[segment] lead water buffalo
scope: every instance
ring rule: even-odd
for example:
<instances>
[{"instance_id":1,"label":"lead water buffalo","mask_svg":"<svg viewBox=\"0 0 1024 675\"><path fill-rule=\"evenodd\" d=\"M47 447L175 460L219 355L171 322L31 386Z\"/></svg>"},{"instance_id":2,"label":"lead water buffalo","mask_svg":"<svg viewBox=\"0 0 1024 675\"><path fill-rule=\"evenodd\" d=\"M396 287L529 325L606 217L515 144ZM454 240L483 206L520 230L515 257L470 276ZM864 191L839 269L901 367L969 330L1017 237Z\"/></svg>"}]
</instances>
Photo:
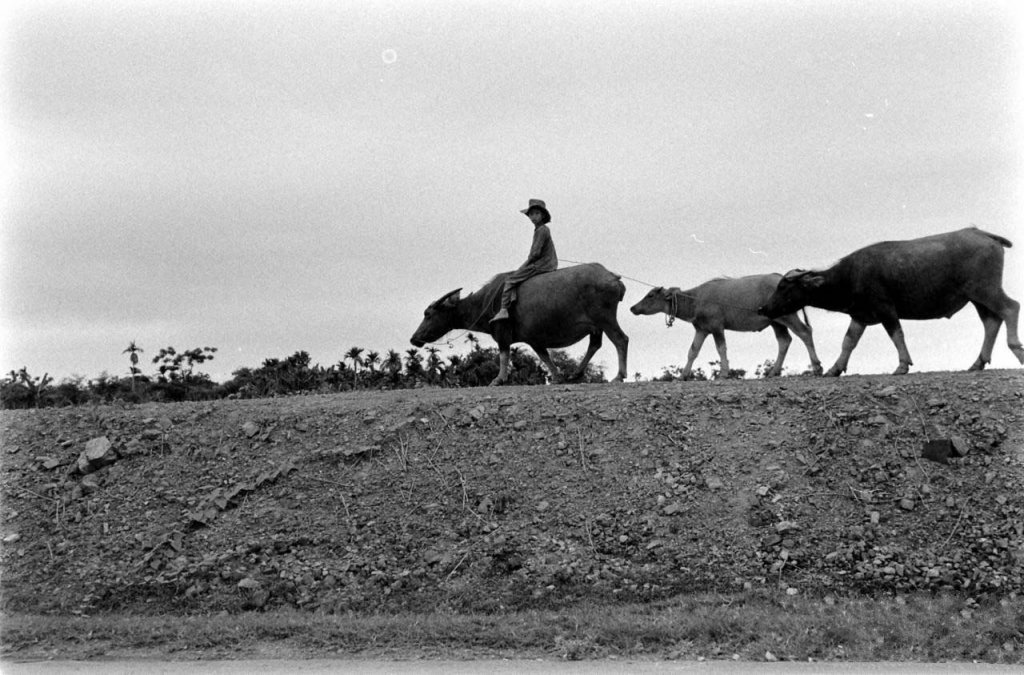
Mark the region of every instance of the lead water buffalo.
<instances>
[{"instance_id":1,"label":"lead water buffalo","mask_svg":"<svg viewBox=\"0 0 1024 675\"><path fill-rule=\"evenodd\" d=\"M835 377L846 371L850 355L867 326L882 323L895 345L899 356L899 365L893 374L905 374L912 364L899 319L921 320L951 317L969 302L974 304L984 326L984 338L980 354L969 370L982 370L989 361L1000 324L1006 322L1008 346L1020 362L1024 364L1024 352L1018 334L1019 303L1008 297L1002 289L1004 249L1012 245L1008 239L973 228L911 240L876 243L849 254L832 267L821 271L792 270L783 277L773 295L759 311L769 317L785 315L808 305L847 314L852 317L839 358L826 374Z\"/></svg>"},{"instance_id":2,"label":"lead water buffalo","mask_svg":"<svg viewBox=\"0 0 1024 675\"><path fill-rule=\"evenodd\" d=\"M649 315L664 313L670 317L679 318L692 324L696 332L689 350L687 362L681 374L684 379L690 378L693 364L708 334L713 336L720 359L720 372L723 377L729 376L729 365L724 331L757 332L771 325L778 343L778 354L768 376L780 375L791 342L790 329L802 340L808 351L814 373L821 374L822 367L815 350L810 327L793 312L771 319L759 314L757 309L770 298L782 276L778 274L767 274L732 278L715 279L683 292L678 288L654 288L630 310L635 315Z\"/></svg>"},{"instance_id":3,"label":"lead water buffalo","mask_svg":"<svg viewBox=\"0 0 1024 675\"><path fill-rule=\"evenodd\" d=\"M506 274L499 274L479 290L464 298L460 296L461 289L454 290L430 304L424 312L424 318L410 340L416 348L437 340L451 330L464 329L491 334L498 344L500 370L492 385L501 384L507 380L510 346L523 341L534 350L556 380L560 376L549 355L548 348L565 348L589 336L589 346L579 367L570 379L580 378L594 354L602 345L602 334L606 334L615 346L618 354L618 372L613 381L620 382L625 378L628 338L618 325L616 314L618 303L624 298L625 288L618 276L597 263L588 263L541 274L525 281L517 289L517 300L509 310L511 321L490 322L499 307L501 291Z\"/></svg>"}]
</instances>

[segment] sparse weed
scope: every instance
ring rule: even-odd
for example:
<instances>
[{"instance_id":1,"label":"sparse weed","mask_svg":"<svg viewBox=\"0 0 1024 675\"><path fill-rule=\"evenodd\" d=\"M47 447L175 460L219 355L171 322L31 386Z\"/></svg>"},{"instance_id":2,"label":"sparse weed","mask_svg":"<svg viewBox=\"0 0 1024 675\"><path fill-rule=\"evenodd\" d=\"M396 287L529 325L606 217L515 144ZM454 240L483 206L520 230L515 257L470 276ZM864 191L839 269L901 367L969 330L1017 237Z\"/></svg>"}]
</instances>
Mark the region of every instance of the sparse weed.
<instances>
[{"instance_id":1,"label":"sparse weed","mask_svg":"<svg viewBox=\"0 0 1024 675\"><path fill-rule=\"evenodd\" d=\"M1020 664L1024 637L1024 619L1013 603L989 602L963 614L964 600L958 596L838 599L831 605L814 598L792 599L742 593L730 596L712 595L687 596L653 604L585 605L564 611L528 611L481 613L311 614L288 610L178 617L166 616L103 615L78 617L4 616L4 655L22 658L58 650L64 658L158 648L169 657L188 649L190 658L232 650L233 657L255 654L272 642L278 653L307 657L335 655L413 658L496 657L587 659L608 657L686 660L695 658L761 660L768 651L780 660L979 661Z\"/></svg>"}]
</instances>

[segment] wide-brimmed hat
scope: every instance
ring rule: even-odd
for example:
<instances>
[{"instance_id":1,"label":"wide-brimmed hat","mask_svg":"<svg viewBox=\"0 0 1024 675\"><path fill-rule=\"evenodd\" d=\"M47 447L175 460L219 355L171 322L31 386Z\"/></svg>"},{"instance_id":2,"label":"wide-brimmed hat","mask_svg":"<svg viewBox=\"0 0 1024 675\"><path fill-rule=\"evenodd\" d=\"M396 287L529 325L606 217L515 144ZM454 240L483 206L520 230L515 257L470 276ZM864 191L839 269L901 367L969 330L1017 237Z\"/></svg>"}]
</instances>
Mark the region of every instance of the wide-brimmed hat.
<instances>
[{"instance_id":1,"label":"wide-brimmed hat","mask_svg":"<svg viewBox=\"0 0 1024 675\"><path fill-rule=\"evenodd\" d=\"M552 219L544 201L539 199L530 199L528 207L520 212L525 215L528 214L531 209L540 209L544 214L546 222L548 222Z\"/></svg>"}]
</instances>

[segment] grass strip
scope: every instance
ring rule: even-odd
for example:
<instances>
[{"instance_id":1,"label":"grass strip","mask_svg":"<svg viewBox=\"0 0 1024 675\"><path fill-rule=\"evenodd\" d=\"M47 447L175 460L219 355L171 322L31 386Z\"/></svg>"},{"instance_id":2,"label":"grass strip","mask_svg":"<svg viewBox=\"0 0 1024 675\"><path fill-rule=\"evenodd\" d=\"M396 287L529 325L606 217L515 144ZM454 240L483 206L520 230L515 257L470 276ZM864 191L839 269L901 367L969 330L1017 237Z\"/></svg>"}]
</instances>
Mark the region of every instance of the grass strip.
<instances>
[{"instance_id":1,"label":"grass strip","mask_svg":"<svg viewBox=\"0 0 1024 675\"><path fill-rule=\"evenodd\" d=\"M560 658L569 660L603 658L793 660L981 661L995 663L1021 663L1024 650L1024 608L1016 599L978 603L963 597L914 596L878 599L814 599L748 595L740 596L701 595L648 604L585 605L569 610L483 614L423 613L323 615L290 610L207 616L98 615L81 617L27 615L3 616L1 644L3 656L80 658L147 653L173 658L213 658L279 655L307 657L466 658Z\"/></svg>"}]
</instances>

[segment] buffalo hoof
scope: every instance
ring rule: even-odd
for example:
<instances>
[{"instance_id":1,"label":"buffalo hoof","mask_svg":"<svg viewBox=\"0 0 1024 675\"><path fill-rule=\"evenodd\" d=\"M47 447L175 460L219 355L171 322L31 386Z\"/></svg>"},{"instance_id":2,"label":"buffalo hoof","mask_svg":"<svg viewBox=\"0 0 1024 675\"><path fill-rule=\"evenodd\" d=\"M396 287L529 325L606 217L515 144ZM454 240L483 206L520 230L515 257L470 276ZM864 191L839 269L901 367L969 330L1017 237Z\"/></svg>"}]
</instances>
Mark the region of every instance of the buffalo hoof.
<instances>
[{"instance_id":1,"label":"buffalo hoof","mask_svg":"<svg viewBox=\"0 0 1024 675\"><path fill-rule=\"evenodd\" d=\"M618 375L609 382L611 383L621 383L624 381L624 377L622 375Z\"/></svg>"},{"instance_id":2,"label":"buffalo hoof","mask_svg":"<svg viewBox=\"0 0 1024 675\"><path fill-rule=\"evenodd\" d=\"M897 368L897 369L893 371L892 375L906 375L909 371L909 364L901 364Z\"/></svg>"},{"instance_id":3,"label":"buffalo hoof","mask_svg":"<svg viewBox=\"0 0 1024 675\"><path fill-rule=\"evenodd\" d=\"M823 368L820 363L812 365L812 374L815 376L823 376Z\"/></svg>"},{"instance_id":4,"label":"buffalo hoof","mask_svg":"<svg viewBox=\"0 0 1024 675\"><path fill-rule=\"evenodd\" d=\"M833 367L823 374L826 377L839 377L843 373L843 369L839 369L835 367Z\"/></svg>"},{"instance_id":5,"label":"buffalo hoof","mask_svg":"<svg viewBox=\"0 0 1024 675\"><path fill-rule=\"evenodd\" d=\"M493 380L492 380L488 386L492 387L497 386L504 384L507 378L504 379L500 377L497 377Z\"/></svg>"},{"instance_id":6,"label":"buffalo hoof","mask_svg":"<svg viewBox=\"0 0 1024 675\"><path fill-rule=\"evenodd\" d=\"M1021 364L1024 364L1024 347L1020 343L1015 345L1009 345L1010 350L1015 356Z\"/></svg>"},{"instance_id":7,"label":"buffalo hoof","mask_svg":"<svg viewBox=\"0 0 1024 675\"><path fill-rule=\"evenodd\" d=\"M986 364L980 357L966 370L971 371L980 371L984 369Z\"/></svg>"}]
</instances>

